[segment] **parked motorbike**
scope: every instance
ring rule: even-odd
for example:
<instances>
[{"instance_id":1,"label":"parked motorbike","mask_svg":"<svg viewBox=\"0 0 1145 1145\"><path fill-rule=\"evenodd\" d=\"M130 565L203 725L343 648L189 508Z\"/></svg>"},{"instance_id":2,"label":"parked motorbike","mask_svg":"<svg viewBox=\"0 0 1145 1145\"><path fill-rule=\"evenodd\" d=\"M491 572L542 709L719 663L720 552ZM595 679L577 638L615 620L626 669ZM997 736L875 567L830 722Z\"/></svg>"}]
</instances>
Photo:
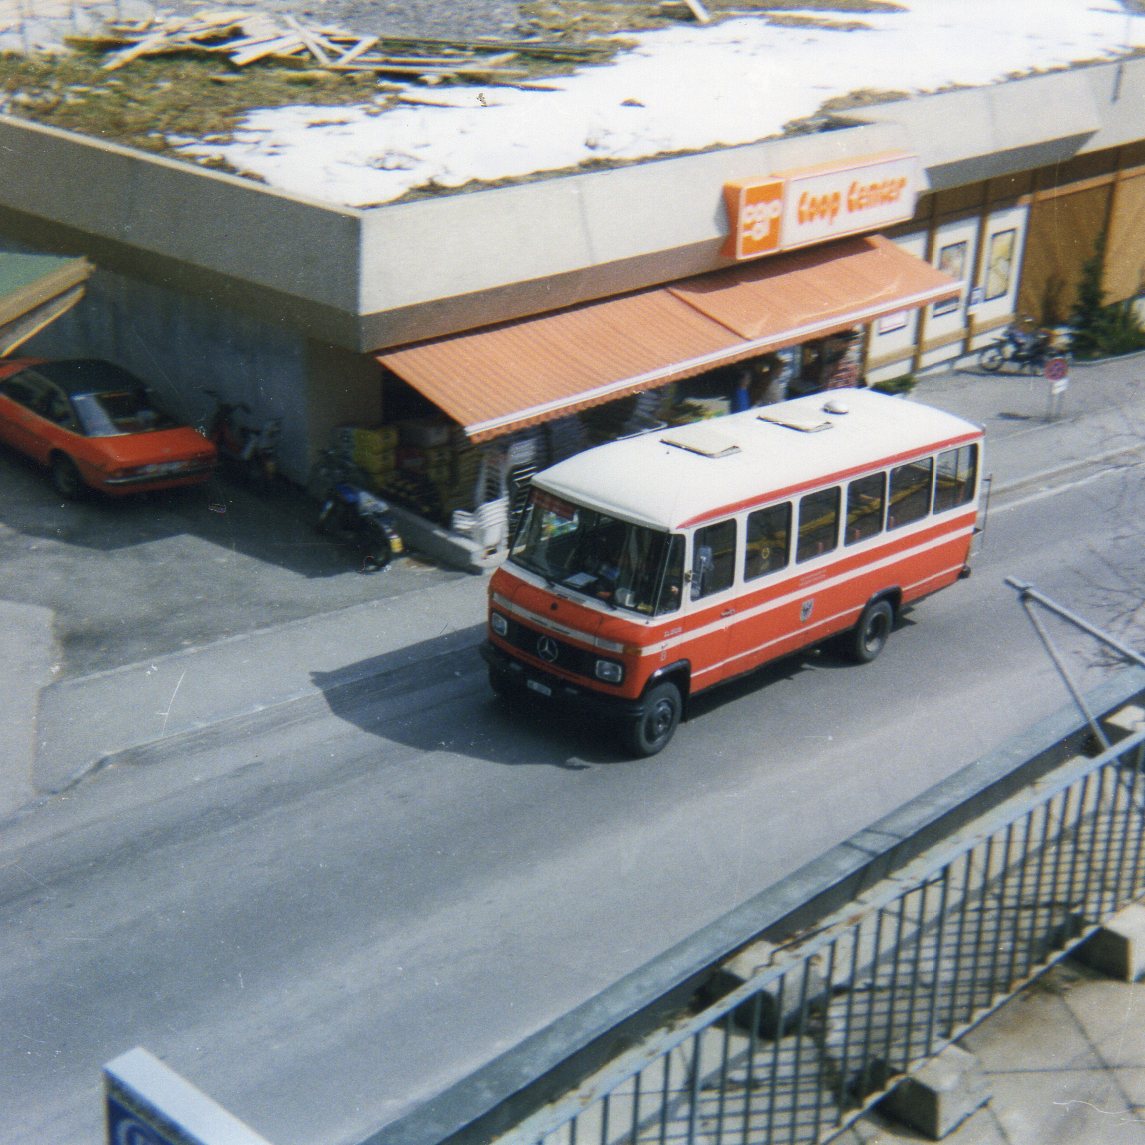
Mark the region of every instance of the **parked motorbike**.
<instances>
[{"instance_id":1,"label":"parked motorbike","mask_svg":"<svg viewBox=\"0 0 1145 1145\"><path fill-rule=\"evenodd\" d=\"M347 481L338 481L328 491L322 502L318 519L318 527L320 531L342 542L358 548L363 554L363 572L371 572L383 568L404 551L404 545L388 502L364 489Z\"/></svg>"},{"instance_id":2,"label":"parked motorbike","mask_svg":"<svg viewBox=\"0 0 1145 1145\"><path fill-rule=\"evenodd\" d=\"M1004 365L1036 373L1043 370L1047 361L1062 351L1054 345L1054 336L1051 331L1037 327L1028 322L1017 322L1009 325L998 339L981 350L978 361L980 367L987 372L998 372Z\"/></svg>"},{"instance_id":3,"label":"parked motorbike","mask_svg":"<svg viewBox=\"0 0 1145 1145\"><path fill-rule=\"evenodd\" d=\"M239 419L240 414L250 414L250 407L244 402L226 402L215 389L202 390L215 401L216 407L203 433L217 448L220 460L225 464L240 471L261 488L266 489L272 484L278 474L278 447L282 426L282 418L271 418L258 427L242 423Z\"/></svg>"}]
</instances>

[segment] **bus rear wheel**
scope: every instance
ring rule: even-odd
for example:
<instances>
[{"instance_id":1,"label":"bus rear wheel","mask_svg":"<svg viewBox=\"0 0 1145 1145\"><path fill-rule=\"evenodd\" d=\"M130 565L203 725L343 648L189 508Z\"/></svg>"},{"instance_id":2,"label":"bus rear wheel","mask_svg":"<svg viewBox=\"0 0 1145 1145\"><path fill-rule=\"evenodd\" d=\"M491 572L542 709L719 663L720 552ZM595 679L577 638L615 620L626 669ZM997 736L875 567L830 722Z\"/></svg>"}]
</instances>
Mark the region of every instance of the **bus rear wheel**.
<instances>
[{"instance_id":1,"label":"bus rear wheel","mask_svg":"<svg viewBox=\"0 0 1145 1145\"><path fill-rule=\"evenodd\" d=\"M645 697L640 714L625 728L625 745L636 756L649 757L658 753L668 744L675 732L682 714L682 698L679 688L671 682L663 682L654 686Z\"/></svg>"},{"instance_id":2,"label":"bus rear wheel","mask_svg":"<svg viewBox=\"0 0 1145 1145\"><path fill-rule=\"evenodd\" d=\"M884 599L873 602L867 606L854 629L850 632L847 643L847 650L851 658L858 663L868 663L877 658L887 643L894 622L894 611L889 601Z\"/></svg>"}]
</instances>

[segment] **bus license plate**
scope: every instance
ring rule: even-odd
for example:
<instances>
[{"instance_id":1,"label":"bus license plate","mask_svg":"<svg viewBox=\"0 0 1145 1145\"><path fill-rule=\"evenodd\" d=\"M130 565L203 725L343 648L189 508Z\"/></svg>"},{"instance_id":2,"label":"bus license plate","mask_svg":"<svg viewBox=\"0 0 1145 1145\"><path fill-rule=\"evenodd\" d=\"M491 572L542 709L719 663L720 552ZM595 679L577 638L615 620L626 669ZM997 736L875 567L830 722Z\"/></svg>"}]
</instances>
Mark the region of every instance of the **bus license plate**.
<instances>
[{"instance_id":1,"label":"bus license plate","mask_svg":"<svg viewBox=\"0 0 1145 1145\"><path fill-rule=\"evenodd\" d=\"M545 696L552 696L552 690L549 686L530 678L526 680L527 688Z\"/></svg>"}]
</instances>

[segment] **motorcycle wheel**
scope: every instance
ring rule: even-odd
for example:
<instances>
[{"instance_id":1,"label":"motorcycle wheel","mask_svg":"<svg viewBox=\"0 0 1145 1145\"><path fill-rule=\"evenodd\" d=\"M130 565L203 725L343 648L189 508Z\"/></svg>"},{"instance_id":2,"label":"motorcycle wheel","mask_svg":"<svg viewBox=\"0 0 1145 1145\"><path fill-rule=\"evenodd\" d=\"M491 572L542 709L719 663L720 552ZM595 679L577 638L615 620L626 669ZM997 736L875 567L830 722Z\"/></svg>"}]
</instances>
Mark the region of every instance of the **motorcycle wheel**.
<instances>
[{"instance_id":1,"label":"motorcycle wheel","mask_svg":"<svg viewBox=\"0 0 1145 1145\"><path fill-rule=\"evenodd\" d=\"M374 572L386 567L392 560L393 554L389 539L383 530L371 522L366 524L362 537L363 565L363 572Z\"/></svg>"},{"instance_id":2,"label":"motorcycle wheel","mask_svg":"<svg viewBox=\"0 0 1145 1145\"><path fill-rule=\"evenodd\" d=\"M991 373L996 372L1000 369L1004 361L1004 355L1000 347L996 344L985 347L979 354L979 366L984 370Z\"/></svg>"}]
</instances>

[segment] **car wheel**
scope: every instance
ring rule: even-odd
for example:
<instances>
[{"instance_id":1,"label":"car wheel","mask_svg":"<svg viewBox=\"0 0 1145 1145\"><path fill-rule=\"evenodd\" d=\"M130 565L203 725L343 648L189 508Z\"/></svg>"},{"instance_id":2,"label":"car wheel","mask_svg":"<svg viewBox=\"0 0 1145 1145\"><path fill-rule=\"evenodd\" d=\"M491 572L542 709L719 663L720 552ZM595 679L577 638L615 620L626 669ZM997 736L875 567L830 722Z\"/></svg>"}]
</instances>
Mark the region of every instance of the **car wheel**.
<instances>
[{"instance_id":1,"label":"car wheel","mask_svg":"<svg viewBox=\"0 0 1145 1145\"><path fill-rule=\"evenodd\" d=\"M847 650L851 659L858 663L868 663L876 659L886 645L893 625L894 611L888 600L878 600L867 606L858 623L849 635Z\"/></svg>"},{"instance_id":2,"label":"car wheel","mask_svg":"<svg viewBox=\"0 0 1145 1145\"><path fill-rule=\"evenodd\" d=\"M50 468L52 483L58 493L66 499L73 500L80 497L84 489L84 485L78 469L73 461L67 456L63 454L57 454L52 457Z\"/></svg>"},{"instance_id":3,"label":"car wheel","mask_svg":"<svg viewBox=\"0 0 1145 1145\"><path fill-rule=\"evenodd\" d=\"M653 687L646 695L641 712L625 729L625 744L632 753L640 757L649 757L658 753L668 744L675 732L682 714L682 700L679 688L674 683L664 682Z\"/></svg>"}]
</instances>

